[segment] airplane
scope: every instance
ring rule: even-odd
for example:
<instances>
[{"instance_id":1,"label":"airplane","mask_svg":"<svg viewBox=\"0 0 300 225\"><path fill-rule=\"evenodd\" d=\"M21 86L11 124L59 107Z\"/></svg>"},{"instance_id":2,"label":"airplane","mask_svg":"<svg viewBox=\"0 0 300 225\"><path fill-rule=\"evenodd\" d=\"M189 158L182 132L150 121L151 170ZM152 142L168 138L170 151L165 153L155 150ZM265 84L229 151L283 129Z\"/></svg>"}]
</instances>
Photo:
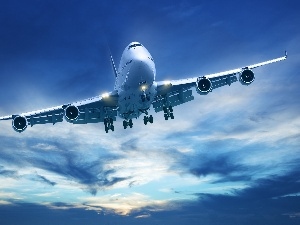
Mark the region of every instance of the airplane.
<instances>
[{"instance_id":1,"label":"airplane","mask_svg":"<svg viewBox=\"0 0 300 225\"><path fill-rule=\"evenodd\" d=\"M153 123L153 116L148 114L151 106L153 106L155 113L163 111L165 120L174 119L173 107L194 100L192 89L195 89L197 93L204 96L210 93L215 89L238 81L243 85L248 86L256 79L252 70L258 67L277 62L287 59L287 52L281 57L255 64L231 70L217 73L209 74L191 78L167 81L156 81L156 72L154 60L146 48L140 42L132 42L124 50L121 58L118 70L116 68L112 55L110 55L110 59L115 79L114 90L105 94L80 101L40 110L24 113L0 117L0 120L12 120L12 126L15 131L20 133L26 130L29 125L52 123L53 125L64 120L74 124L83 124L103 122L106 134L109 130L114 131L114 122L117 116L123 119L123 125L124 129L133 127L132 119L144 115L144 124Z\"/></svg>"}]
</instances>

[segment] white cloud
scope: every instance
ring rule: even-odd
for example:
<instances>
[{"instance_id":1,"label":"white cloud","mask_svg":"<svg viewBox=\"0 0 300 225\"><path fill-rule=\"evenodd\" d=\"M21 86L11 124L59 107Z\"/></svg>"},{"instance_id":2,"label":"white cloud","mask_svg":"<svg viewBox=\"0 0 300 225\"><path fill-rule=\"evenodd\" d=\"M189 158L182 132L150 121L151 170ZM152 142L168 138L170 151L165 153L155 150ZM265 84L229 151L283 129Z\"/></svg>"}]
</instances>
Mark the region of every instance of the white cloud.
<instances>
[{"instance_id":1,"label":"white cloud","mask_svg":"<svg viewBox=\"0 0 300 225\"><path fill-rule=\"evenodd\" d=\"M9 202L10 201L0 200L0 205L13 205L13 203Z\"/></svg>"},{"instance_id":2,"label":"white cloud","mask_svg":"<svg viewBox=\"0 0 300 225\"><path fill-rule=\"evenodd\" d=\"M122 215L127 215L134 211L138 211L144 207L150 207L154 211L158 211L160 210L174 208L174 205L170 205L167 201L163 200L154 200L150 197L139 193L132 193L127 195L119 194L116 198L116 196L105 195L100 197L91 197L83 198L82 201L84 201L87 208L92 209L100 210L104 208L105 209L111 210L116 213Z\"/></svg>"},{"instance_id":3,"label":"white cloud","mask_svg":"<svg viewBox=\"0 0 300 225\"><path fill-rule=\"evenodd\" d=\"M135 218L139 219L144 218L148 218L152 216L149 214L142 214L135 217Z\"/></svg>"}]
</instances>

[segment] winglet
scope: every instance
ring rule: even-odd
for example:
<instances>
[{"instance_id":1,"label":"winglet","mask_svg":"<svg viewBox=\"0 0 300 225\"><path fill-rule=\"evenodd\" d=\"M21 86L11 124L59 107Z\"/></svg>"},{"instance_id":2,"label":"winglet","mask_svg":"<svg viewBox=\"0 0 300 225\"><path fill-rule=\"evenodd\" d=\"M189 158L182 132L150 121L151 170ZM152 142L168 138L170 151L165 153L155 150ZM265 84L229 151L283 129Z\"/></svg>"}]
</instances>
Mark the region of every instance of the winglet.
<instances>
[{"instance_id":1,"label":"winglet","mask_svg":"<svg viewBox=\"0 0 300 225\"><path fill-rule=\"evenodd\" d=\"M285 57L286 59L288 55L286 49L285 52Z\"/></svg>"}]
</instances>

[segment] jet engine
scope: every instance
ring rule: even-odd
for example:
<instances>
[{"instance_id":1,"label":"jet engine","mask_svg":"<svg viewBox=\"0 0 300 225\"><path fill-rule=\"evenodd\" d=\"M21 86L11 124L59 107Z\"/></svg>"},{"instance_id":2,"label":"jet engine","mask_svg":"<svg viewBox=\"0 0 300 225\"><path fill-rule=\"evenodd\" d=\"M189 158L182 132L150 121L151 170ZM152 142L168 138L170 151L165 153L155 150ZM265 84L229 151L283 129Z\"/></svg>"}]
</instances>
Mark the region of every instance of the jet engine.
<instances>
[{"instance_id":1,"label":"jet engine","mask_svg":"<svg viewBox=\"0 0 300 225\"><path fill-rule=\"evenodd\" d=\"M210 80L208 78L204 77L199 77L196 82L196 88L197 92L201 95L205 95L212 91L212 84Z\"/></svg>"},{"instance_id":2,"label":"jet engine","mask_svg":"<svg viewBox=\"0 0 300 225\"><path fill-rule=\"evenodd\" d=\"M77 120L79 116L79 110L76 106L72 105L68 105L65 109L64 115L66 120L69 122L72 122Z\"/></svg>"},{"instance_id":3,"label":"jet engine","mask_svg":"<svg viewBox=\"0 0 300 225\"><path fill-rule=\"evenodd\" d=\"M246 69L244 70L243 70L239 77L239 80L242 85L249 85L254 81L255 77L253 71L249 70L251 69Z\"/></svg>"},{"instance_id":4,"label":"jet engine","mask_svg":"<svg viewBox=\"0 0 300 225\"><path fill-rule=\"evenodd\" d=\"M18 115L14 117L12 121L12 126L15 131L20 133L24 131L27 127L27 120L25 116L20 116Z\"/></svg>"}]
</instances>

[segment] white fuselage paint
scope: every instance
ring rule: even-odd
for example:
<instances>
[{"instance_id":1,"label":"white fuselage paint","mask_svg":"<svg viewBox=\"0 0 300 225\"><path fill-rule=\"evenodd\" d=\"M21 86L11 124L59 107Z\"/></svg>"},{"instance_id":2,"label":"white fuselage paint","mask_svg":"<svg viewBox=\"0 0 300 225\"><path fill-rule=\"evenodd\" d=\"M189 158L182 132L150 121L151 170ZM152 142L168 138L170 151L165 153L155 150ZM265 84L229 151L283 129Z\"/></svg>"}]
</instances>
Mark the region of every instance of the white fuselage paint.
<instances>
[{"instance_id":1,"label":"white fuselage paint","mask_svg":"<svg viewBox=\"0 0 300 225\"><path fill-rule=\"evenodd\" d=\"M131 42L125 49L122 55L116 79L115 86L115 90L117 90L119 95L118 110L119 116L126 120L139 117L143 113L147 112L151 105L156 94L156 88L155 77L156 71L154 62L150 54L146 48L137 42Z\"/></svg>"}]
</instances>

